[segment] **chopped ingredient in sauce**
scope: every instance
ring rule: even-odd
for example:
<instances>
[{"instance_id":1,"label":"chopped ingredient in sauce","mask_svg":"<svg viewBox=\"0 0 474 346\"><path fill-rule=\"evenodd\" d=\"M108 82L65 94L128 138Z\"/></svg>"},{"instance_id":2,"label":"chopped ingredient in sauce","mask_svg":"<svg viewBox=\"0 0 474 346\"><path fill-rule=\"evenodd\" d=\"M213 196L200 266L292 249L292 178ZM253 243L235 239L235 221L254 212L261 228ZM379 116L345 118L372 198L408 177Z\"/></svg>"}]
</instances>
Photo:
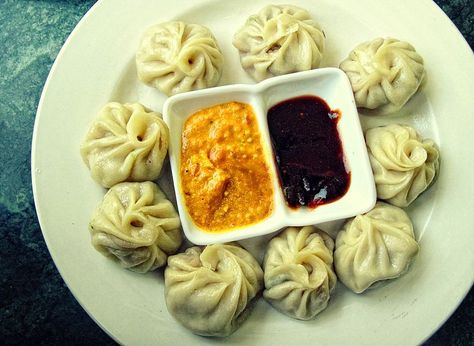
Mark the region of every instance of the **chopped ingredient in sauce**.
<instances>
[{"instance_id":1,"label":"chopped ingredient in sauce","mask_svg":"<svg viewBox=\"0 0 474 346\"><path fill-rule=\"evenodd\" d=\"M273 208L273 189L268 165L265 159L256 117L250 105L236 102L229 102L200 110L189 117L185 123L182 138L181 161L181 185L188 211L194 222L204 230L214 232L223 231L257 222L269 216Z\"/></svg>"},{"instance_id":2,"label":"chopped ingredient in sauce","mask_svg":"<svg viewBox=\"0 0 474 346\"><path fill-rule=\"evenodd\" d=\"M304 206L314 208L322 204L329 203L338 199L346 193L350 184L350 172L346 171L342 146L337 127L340 114L336 111L331 110L324 100L315 96L302 96L286 100L271 107L268 112L268 123L284 196L289 206L293 208Z\"/></svg>"}]
</instances>

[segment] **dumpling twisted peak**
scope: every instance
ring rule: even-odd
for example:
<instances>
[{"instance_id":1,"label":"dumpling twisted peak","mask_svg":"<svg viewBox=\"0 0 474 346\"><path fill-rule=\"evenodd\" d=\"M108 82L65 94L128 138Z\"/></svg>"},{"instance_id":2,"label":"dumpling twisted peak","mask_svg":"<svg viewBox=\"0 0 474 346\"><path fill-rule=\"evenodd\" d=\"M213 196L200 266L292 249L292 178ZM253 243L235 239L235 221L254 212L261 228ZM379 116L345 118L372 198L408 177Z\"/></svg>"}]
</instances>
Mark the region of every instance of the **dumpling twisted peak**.
<instances>
[{"instance_id":1,"label":"dumpling twisted peak","mask_svg":"<svg viewBox=\"0 0 474 346\"><path fill-rule=\"evenodd\" d=\"M283 313L296 319L307 320L313 318L327 306L331 293L335 287L337 279L333 269L333 254L334 242L326 233L311 226L300 228L290 227L271 240L267 248L264 263L264 274L265 284L264 297L270 304Z\"/></svg>"},{"instance_id":2,"label":"dumpling twisted peak","mask_svg":"<svg viewBox=\"0 0 474 346\"><path fill-rule=\"evenodd\" d=\"M243 67L255 80L260 81L272 76L313 69L319 67L323 55L325 35L317 23L312 19L307 11L298 7L289 5L269 5L262 9L258 14L250 16L243 27L238 30L234 36L233 45L239 50L241 63Z\"/></svg>"},{"instance_id":3,"label":"dumpling twisted peak","mask_svg":"<svg viewBox=\"0 0 474 346\"><path fill-rule=\"evenodd\" d=\"M214 244L204 248L192 247L182 253L169 257L167 267L165 271L165 294L166 302L169 312L182 324L196 334L211 336L227 336L237 329L247 317L251 301L256 297L263 285L263 272L255 258L243 248L234 244Z\"/></svg>"},{"instance_id":4,"label":"dumpling twisted peak","mask_svg":"<svg viewBox=\"0 0 474 346\"><path fill-rule=\"evenodd\" d=\"M145 83L162 91L167 95L172 95L183 92L211 87L217 85L222 73L223 65L223 56L214 37L207 27L196 24L188 24L178 21L172 21L153 26L146 30L141 40L136 56L136 66L139 79Z\"/></svg>"},{"instance_id":5,"label":"dumpling twisted peak","mask_svg":"<svg viewBox=\"0 0 474 346\"><path fill-rule=\"evenodd\" d=\"M354 94L357 106L370 109L376 109L381 115L398 111L412 96L417 91L421 84L425 74L423 59L409 43L392 38L378 38L358 45L340 65L341 69L346 73L350 80Z\"/></svg>"},{"instance_id":6,"label":"dumpling twisted peak","mask_svg":"<svg viewBox=\"0 0 474 346\"><path fill-rule=\"evenodd\" d=\"M433 181L439 169L439 151L435 143L429 139L422 139L412 126L392 124L385 126L369 129L365 134L367 147L376 185L378 198L400 207L405 207L409 205L424 191L428 188Z\"/></svg>"},{"instance_id":7,"label":"dumpling twisted peak","mask_svg":"<svg viewBox=\"0 0 474 346\"><path fill-rule=\"evenodd\" d=\"M404 273L408 268L419 249L418 244L414 238L413 226L407 214L402 209L379 201L372 210L365 214L357 216L346 222L342 230L338 233L336 241L336 248L334 253L335 267L338 278L349 288L356 293L361 293L378 281L395 278Z\"/></svg>"},{"instance_id":8,"label":"dumpling twisted peak","mask_svg":"<svg viewBox=\"0 0 474 346\"><path fill-rule=\"evenodd\" d=\"M102 254L119 262L124 267L133 271L144 273L153 270L166 264L167 256L176 252L182 241L179 217L173 206L156 184L149 182L142 183L125 183L117 184L108 191L101 204L95 211L89 226L93 245Z\"/></svg>"},{"instance_id":9,"label":"dumpling twisted peak","mask_svg":"<svg viewBox=\"0 0 474 346\"><path fill-rule=\"evenodd\" d=\"M137 103L129 104L122 104L115 102L110 102L103 107L92 124L80 148L82 158L90 170L93 179L105 187L109 187L124 181L141 181L154 180L159 177L168 148L169 136L168 128L159 113L147 111L142 105Z\"/></svg>"}]
</instances>

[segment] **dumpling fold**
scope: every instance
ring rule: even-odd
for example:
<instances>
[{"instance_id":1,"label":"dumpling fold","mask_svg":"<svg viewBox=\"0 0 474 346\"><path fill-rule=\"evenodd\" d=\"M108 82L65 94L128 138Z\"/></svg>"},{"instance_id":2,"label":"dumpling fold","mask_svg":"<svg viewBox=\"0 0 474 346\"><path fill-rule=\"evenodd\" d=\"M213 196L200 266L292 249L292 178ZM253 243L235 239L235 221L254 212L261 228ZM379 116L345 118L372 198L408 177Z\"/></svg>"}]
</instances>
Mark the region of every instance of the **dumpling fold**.
<instances>
[{"instance_id":1,"label":"dumpling fold","mask_svg":"<svg viewBox=\"0 0 474 346\"><path fill-rule=\"evenodd\" d=\"M407 207L423 192L432 184L439 170L439 149L431 139L424 139L417 133L415 129L407 125L392 124L367 130L365 136L371 165L374 175L378 198L386 201L398 207Z\"/></svg>"},{"instance_id":2,"label":"dumpling fold","mask_svg":"<svg viewBox=\"0 0 474 346\"><path fill-rule=\"evenodd\" d=\"M104 255L117 261L125 268L137 272L144 273L165 265L168 255L175 253L181 244L182 240L179 217L174 207L157 185L151 182L141 183L123 183L115 185L105 195L102 202L95 211L89 225L92 243L97 250Z\"/></svg>"},{"instance_id":3,"label":"dumpling fold","mask_svg":"<svg viewBox=\"0 0 474 346\"><path fill-rule=\"evenodd\" d=\"M257 14L250 16L244 25L234 34L233 44L239 51L242 66L257 82L273 76L308 70L319 67L324 49L325 35L319 25L314 21L306 10L295 6L287 5L270 5L265 7Z\"/></svg>"},{"instance_id":4,"label":"dumpling fold","mask_svg":"<svg viewBox=\"0 0 474 346\"><path fill-rule=\"evenodd\" d=\"M377 282L398 277L406 271L420 249L415 239L412 223L403 209L381 202L377 202L376 207L367 213L348 220L337 236L334 256L336 273L342 283L356 293L361 293Z\"/></svg>"},{"instance_id":5,"label":"dumpling fold","mask_svg":"<svg viewBox=\"0 0 474 346\"><path fill-rule=\"evenodd\" d=\"M215 38L207 27L197 24L189 24L179 21L171 21L152 26L146 30L142 37L136 55L136 65L138 78L146 84L156 88L169 96L174 94L216 86L220 79L223 68L223 56Z\"/></svg>"},{"instance_id":6,"label":"dumpling fold","mask_svg":"<svg viewBox=\"0 0 474 346\"><path fill-rule=\"evenodd\" d=\"M334 242L326 233L312 226L307 226L302 228L289 227L270 241L267 248L264 263L264 276L265 284L264 297L274 308L291 317L302 320L310 320L327 307L331 292L335 287L337 279L333 269L333 256Z\"/></svg>"},{"instance_id":7,"label":"dumpling fold","mask_svg":"<svg viewBox=\"0 0 474 346\"><path fill-rule=\"evenodd\" d=\"M126 181L151 181L157 179L161 172L168 148L169 138L169 129L159 113L149 111L142 105L138 103L128 104L123 104L115 102L110 102L103 107L92 124L86 136L81 145L80 152L83 160L90 170L92 178L104 187L108 188L118 183Z\"/></svg>"},{"instance_id":8,"label":"dumpling fold","mask_svg":"<svg viewBox=\"0 0 474 346\"><path fill-rule=\"evenodd\" d=\"M167 267L165 271L165 298L168 309L172 316L184 326L196 334L207 336L227 336L236 330L247 317L254 300L263 286L263 272L255 258L248 252L235 243L209 245L203 249L199 247L192 247L182 253L169 257Z\"/></svg>"},{"instance_id":9,"label":"dumpling fold","mask_svg":"<svg viewBox=\"0 0 474 346\"><path fill-rule=\"evenodd\" d=\"M357 107L377 110L377 114L387 114L395 112L402 108L419 88L425 76L424 59L418 54L413 46L407 42L392 38L377 38L373 40L362 43L352 50L347 58L340 64L340 68L347 74L351 83Z\"/></svg>"}]
</instances>

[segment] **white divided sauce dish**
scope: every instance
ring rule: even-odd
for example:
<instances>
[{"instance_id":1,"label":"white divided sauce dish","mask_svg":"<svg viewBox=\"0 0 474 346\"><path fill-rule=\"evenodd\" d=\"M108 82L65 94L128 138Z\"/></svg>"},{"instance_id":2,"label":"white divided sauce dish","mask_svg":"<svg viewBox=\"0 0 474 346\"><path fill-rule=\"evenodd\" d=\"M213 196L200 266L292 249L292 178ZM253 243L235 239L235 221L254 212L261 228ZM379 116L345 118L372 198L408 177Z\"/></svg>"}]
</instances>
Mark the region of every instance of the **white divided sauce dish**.
<instances>
[{"instance_id":1,"label":"white divided sauce dish","mask_svg":"<svg viewBox=\"0 0 474 346\"><path fill-rule=\"evenodd\" d=\"M167 99L163 108L164 119L170 130L169 154L176 198L183 229L188 240L197 245L234 241L269 234L287 226L306 226L351 217L369 211L376 203L376 189L362 130L349 80L343 72L336 68L322 68L270 78L257 84L249 85L245 84L231 85L201 90L175 95ZM261 137L264 154L269 167L274 191L274 209L268 217L256 223L220 232L210 232L203 230L193 222L187 210L182 191L180 174L181 144L183 127L188 117L201 109L232 101L245 103L251 105L256 116ZM267 112L274 105L288 99L307 95L321 97L331 109L339 111L341 115L337 127L342 145L346 169L351 175L349 188L342 197L332 202L320 205L315 208L302 207L295 209L288 206L283 195L274 158L267 122Z\"/></svg>"}]
</instances>

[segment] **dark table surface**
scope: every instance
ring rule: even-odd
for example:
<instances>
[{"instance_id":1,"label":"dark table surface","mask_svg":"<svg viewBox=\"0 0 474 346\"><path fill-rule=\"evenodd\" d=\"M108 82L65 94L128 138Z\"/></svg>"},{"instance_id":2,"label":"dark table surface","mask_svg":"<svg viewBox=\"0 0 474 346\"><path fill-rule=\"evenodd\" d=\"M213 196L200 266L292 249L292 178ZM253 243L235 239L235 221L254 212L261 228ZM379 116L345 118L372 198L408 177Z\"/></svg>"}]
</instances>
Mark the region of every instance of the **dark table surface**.
<instances>
[{"instance_id":1,"label":"dark table surface","mask_svg":"<svg viewBox=\"0 0 474 346\"><path fill-rule=\"evenodd\" d=\"M59 274L48 252L36 217L31 186L30 163L31 139L36 109L43 86L52 64L64 41L80 19L96 1L90 0L0 0L0 180L0 301L0 344L97 344L106 345L115 343L91 319L73 297ZM426 345L474 345L474 334L473 292L472 288L462 303L441 328L427 340ZM474 0L436 0L436 2L457 26L472 48L474 44Z\"/></svg>"}]
</instances>

